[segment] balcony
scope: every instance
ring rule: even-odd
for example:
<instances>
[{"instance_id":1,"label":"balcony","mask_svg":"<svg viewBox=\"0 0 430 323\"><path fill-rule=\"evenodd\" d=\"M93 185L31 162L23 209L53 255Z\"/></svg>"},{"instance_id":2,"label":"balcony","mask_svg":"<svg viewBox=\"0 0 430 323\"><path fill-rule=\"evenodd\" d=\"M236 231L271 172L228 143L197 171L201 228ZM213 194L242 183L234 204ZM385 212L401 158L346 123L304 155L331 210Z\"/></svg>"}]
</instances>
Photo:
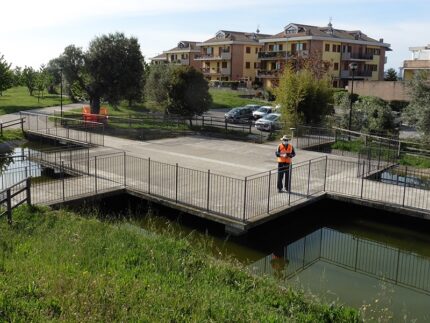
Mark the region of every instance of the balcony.
<instances>
[{"instance_id":1,"label":"balcony","mask_svg":"<svg viewBox=\"0 0 430 323\"><path fill-rule=\"evenodd\" d=\"M274 79L279 78L282 71L279 69L275 69L273 70L258 70L256 76L258 78L263 78Z\"/></svg>"},{"instance_id":2,"label":"balcony","mask_svg":"<svg viewBox=\"0 0 430 323\"><path fill-rule=\"evenodd\" d=\"M227 68L221 68L220 71L221 75L225 76L223 75L226 75L227 76L231 74L231 70L228 66Z\"/></svg>"},{"instance_id":3,"label":"balcony","mask_svg":"<svg viewBox=\"0 0 430 323\"><path fill-rule=\"evenodd\" d=\"M258 59L263 60L268 60L287 59L288 57L288 53L285 51L268 51L264 52L259 52L258 55Z\"/></svg>"},{"instance_id":4,"label":"balcony","mask_svg":"<svg viewBox=\"0 0 430 323\"><path fill-rule=\"evenodd\" d=\"M410 69L430 69L430 60L405 60L403 66L403 68Z\"/></svg>"},{"instance_id":5,"label":"balcony","mask_svg":"<svg viewBox=\"0 0 430 323\"><path fill-rule=\"evenodd\" d=\"M202 73L205 75L220 75L221 73L221 69L219 68L202 68Z\"/></svg>"},{"instance_id":6,"label":"balcony","mask_svg":"<svg viewBox=\"0 0 430 323\"><path fill-rule=\"evenodd\" d=\"M372 71L356 71L354 74L354 78L365 78L372 77ZM341 78L344 79L348 79L352 78L352 72L349 70L342 70L341 73Z\"/></svg>"},{"instance_id":7,"label":"balcony","mask_svg":"<svg viewBox=\"0 0 430 323\"><path fill-rule=\"evenodd\" d=\"M190 60L188 59L180 59L172 61L172 64L181 65L190 65Z\"/></svg>"},{"instance_id":8,"label":"balcony","mask_svg":"<svg viewBox=\"0 0 430 323\"><path fill-rule=\"evenodd\" d=\"M373 54L367 54L349 53L342 53L342 60L351 61L369 61L373 60Z\"/></svg>"},{"instance_id":9,"label":"balcony","mask_svg":"<svg viewBox=\"0 0 430 323\"><path fill-rule=\"evenodd\" d=\"M194 59L197 60L202 61L206 61L225 60L230 60L231 58L231 52L224 52L224 51L219 54L221 55L207 54L197 54Z\"/></svg>"}]
</instances>

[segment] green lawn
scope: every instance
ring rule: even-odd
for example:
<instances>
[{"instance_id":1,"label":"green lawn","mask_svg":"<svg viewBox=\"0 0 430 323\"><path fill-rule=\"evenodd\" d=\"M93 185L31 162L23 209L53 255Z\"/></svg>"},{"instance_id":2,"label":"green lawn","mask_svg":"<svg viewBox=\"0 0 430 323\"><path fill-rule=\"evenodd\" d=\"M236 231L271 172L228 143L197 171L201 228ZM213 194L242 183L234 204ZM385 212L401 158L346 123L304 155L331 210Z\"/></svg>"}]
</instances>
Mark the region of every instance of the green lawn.
<instances>
[{"instance_id":1,"label":"green lawn","mask_svg":"<svg viewBox=\"0 0 430 323\"><path fill-rule=\"evenodd\" d=\"M272 105L271 103L263 100L257 99L252 99L240 96L244 94L244 92L226 89L209 88L211 89L209 91L212 96L213 102L211 109L231 109L237 107L243 106L247 104Z\"/></svg>"},{"instance_id":2,"label":"green lawn","mask_svg":"<svg viewBox=\"0 0 430 323\"><path fill-rule=\"evenodd\" d=\"M13 226L8 225L4 218L0 219L0 321L13 322L44 322L48 321L85 322L258 322L359 322L357 311L333 305L325 305L306 298L300 293L279 287L273 279L250 276L240 265L213 258L206 249L207 242L192 242L167 231L159 235L150 234L131 224L103 222L93 217L83 217L63 211L53 211L49 209L21 207L13 213Z\"/></svg>"},{"instance_id":3,"label":"green lawn","mask_svg":"<svg viewBox=\"0 0 430 323\"><path fill-rule=\"evenodd\" d=\"M31 97L26 87L15 87L3 92L3 96L0 96L0 115L26 110L45 107L54 106L60 106L60 95L53 95L45 93L44 98L40 98L39 103L38 100L37 95ZM63 104L67 104L72 102L67 98L63 98Z\"/></svg>"}]
</instances>

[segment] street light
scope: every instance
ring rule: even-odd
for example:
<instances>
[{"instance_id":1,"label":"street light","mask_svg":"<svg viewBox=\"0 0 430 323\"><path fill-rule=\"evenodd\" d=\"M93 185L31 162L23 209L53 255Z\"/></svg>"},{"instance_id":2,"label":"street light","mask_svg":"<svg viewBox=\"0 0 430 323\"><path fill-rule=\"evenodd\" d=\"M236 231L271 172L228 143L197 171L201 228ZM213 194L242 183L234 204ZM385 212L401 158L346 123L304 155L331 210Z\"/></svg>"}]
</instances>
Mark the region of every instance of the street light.
<instances>
[{"instance_id":1,"label":"street light","mask_svg":"<svg viewBox=\"0 0 430 323\"><path fill-rule=\"evenodd\" d=\"M352 72L351 92L350 97L350 106L349 123L349 129L351 132L352 115L353 97L353 90L354 78L354 74L358 67L357 63L350 63L349 66L349 68Z\"/></svg>"},{"instance_id":2,"label":"street light","mask_svg":"<svg viewBox=\"0 0 430 323\"><path fill-rule=\"evenodd\" d=\"M60 68L60 113L61 119L63 116L63 70L64 69Z\"/></svg>"}]
</instances>

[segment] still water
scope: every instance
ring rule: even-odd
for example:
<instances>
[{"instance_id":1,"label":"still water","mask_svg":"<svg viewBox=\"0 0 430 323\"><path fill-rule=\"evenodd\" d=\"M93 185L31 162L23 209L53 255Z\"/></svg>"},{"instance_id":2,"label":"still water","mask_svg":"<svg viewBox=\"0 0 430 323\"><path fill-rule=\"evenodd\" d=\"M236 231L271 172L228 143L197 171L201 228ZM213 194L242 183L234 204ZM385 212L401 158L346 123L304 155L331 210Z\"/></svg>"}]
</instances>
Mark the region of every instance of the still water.
<instances>
[{"instance_id":1,"label":"still water","mask_svg":"<svg viewBox=\"0 0 430 323\"><path fill-rule=\"evenodd\" d=\"M147 217L148 206L134 198L122 196L105 200L97 204L101 214L113 216L120 209L133 217L133 222L146 230L160 232L167 227L180 235L200 239L210 240L209 244L215 256L223 255L237 259L253 273L259 275L271 275L283 285L298 288L324 302L342 304L360 309L364 319L372 321L379 317L384 321L405 321L430 322L430 223L403 217L397 215L327 200L262 226L241 237L225 236L223 226L186 214L179 214L165 208L152 205L150 212L153 216ZM116 210L112 209L112 205L116 205Z\"/></svg>"}]
</instances>

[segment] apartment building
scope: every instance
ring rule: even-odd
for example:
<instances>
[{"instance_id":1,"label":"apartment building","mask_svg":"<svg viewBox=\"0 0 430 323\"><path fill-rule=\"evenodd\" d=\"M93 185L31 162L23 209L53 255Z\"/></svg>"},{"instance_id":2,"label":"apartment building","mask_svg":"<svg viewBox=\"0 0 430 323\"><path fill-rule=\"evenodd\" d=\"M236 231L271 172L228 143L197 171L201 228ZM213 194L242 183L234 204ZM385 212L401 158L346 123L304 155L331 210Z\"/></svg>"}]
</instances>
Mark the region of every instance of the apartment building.
<instances>
[{"instance_id":1,"label":"apartment building","mask_svg":"<svg viewBox=\"0 0 430 323\"><path fill-rule=\"evenodd\" d=\"M423 70L430 72L430 43L429 45L420 47L410 47L409 49L411 52L411 60L405 60L403 66L403 80L411 80L416 72Z\"/></svg>"},{"instance_id":2,"label":"apartment building","mask_svg":"<svg viewBox=\"0 0 430 323\"><path fill-rule=\"evenodd\" d=\"M180 41L176 47L166 51L163 51L163 53L150 59L152 64L175 64L192 66L196 68L196 69L200 69L200 63L195 61L195 56L200 53L200 49L196 47L197 41Z\"/></svg>"},{"instance_id":3,"label":"apartment building","mask_svg":"<svg viewBox=\"0 0 430 323\"><path fill-rule=\"evenodd\" d=\"M285 27L283 31L273 36L258 40L264 47L258 54L259 67L256 77L262 81L265 88L270 88L277 85L281 74L287 62L308 57L312 55L328 63L329 71L334 87L344 87L352 77L352 73L348 65L353 62L357 64L357 68L354 72L354 78L360 80L384 80L384 65L386 61L385 53L390 50L390 44L384 43L382 38L378 41L369 37L360 31L350 31L335 29L330 22L326 27L321 27L291 23Z\"/></svg>"},{"instance_id":4,"label":"apartment building","mask_svg":"<svg viewBox=\"0 0 430 323\"><path fill-rule=\"evenodd\" d=\"M196 44L200 49L200 54L195 57L195 60L200 63L201 69L207 80L212 81L216 80L225 81L253 81L256 76L256 72L259 68L258 61L258 53L263 46L259 41L271 35L266 35L260 34L258 30L254 33L221 30L216 33L215 37L209 39L204 42Z\"/></svg>"}]
</instances>

